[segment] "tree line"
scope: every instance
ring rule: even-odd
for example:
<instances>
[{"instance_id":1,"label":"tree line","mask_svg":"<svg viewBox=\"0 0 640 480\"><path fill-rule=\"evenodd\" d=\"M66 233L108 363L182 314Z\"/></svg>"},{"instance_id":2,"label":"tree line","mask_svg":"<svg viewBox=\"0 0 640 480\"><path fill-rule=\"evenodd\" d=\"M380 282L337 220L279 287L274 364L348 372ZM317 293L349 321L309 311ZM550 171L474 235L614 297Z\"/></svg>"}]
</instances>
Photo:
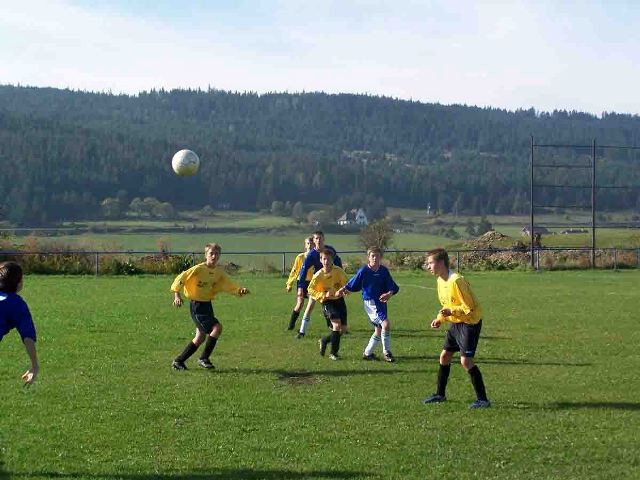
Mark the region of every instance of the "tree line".
<instances>
[{"instance_id":1,"label":"tree line","mask_svg":"<svg viewBox=\"0 0 640 480\"><path fill-rule=\"evenodd\" d=\"M427 208L442 212L478 214L525 213L528 208L530 135L549 143L588 144L596 137L601 144L640 145L640 116L609 113L598 116L568 111L543 112L433 104L364 95L312 93L237 93L214 90L155 90L132 96L43 88L0 86L0 161L4 172L0 179L0 218L16 224L34 225L113 216L127 208L165 216L182 209L221 208L287 211L298 203L306 205L330 204L344 209L370 206L382 212L385 206ZM609 150L598 152L598 183L614 186L640 185L637 151ZM639 208L639 190L620 188L599 191L598 206L604 210ZM185 147L194 150L201 158L201 171L193 178L174 176L170 166L172 154ZM540 194L551 204L576 204L589 201L589 192L583 188L542 188ZM555 162L590 162L590 151L579 149L549 149L539 153L541 160ZM584 178L569 170L541 170L539 183L575 185L591 181L585 169ZM155 205L143 204L148 198L158 199Z\"/></svg>"}]
</instances>

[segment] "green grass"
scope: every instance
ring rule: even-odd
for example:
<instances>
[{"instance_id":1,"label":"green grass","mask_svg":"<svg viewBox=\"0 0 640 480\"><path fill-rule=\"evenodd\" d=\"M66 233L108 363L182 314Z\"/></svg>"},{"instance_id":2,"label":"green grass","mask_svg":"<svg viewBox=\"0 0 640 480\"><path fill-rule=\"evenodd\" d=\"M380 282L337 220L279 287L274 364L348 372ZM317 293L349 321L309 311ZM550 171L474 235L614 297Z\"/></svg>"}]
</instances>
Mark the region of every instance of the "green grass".
<instances>
[{"instance_id":1,"label":"green grass","mask_svg":"<svg viewBox=\"0 0 640 480\"><path fill-rule=\"evenodd\" d=\"M433 279L423 274L396 274L402 292L389 304L393 326L392 347L398 363L364 362L359 358L371 332L357 295L348 297L351 332L342 343L343 360L337 363L318 356L315 339L325 331L317 309L307 338L298 342L284 329L293 300L280 277L245 275L237 279L254 293L243 299L222 295L214 303L225 330L213 357L217 369L210 373L193 367L187 372L172 372L168 364L193 333L187 309L171 308L170 277L27 277L24 293L38 324L42 371L38 384L26 391L19 384L26 357L14 331L0 345L0 388L3 408L0 417L0 479L23 480L54 479L198 480L213 479L397 479L453 478L460 479L640 479L640 447L636 439L640 413L637 311L640 271L542 273L476 273L468 275L486 311L478 358L494 407L485 411L468 411L473 395L468 377L457 364L452 370L447 404L423 406L420 399L433 391L443 333L425 328L438 309Z\"/></svg>"}]
</instances>

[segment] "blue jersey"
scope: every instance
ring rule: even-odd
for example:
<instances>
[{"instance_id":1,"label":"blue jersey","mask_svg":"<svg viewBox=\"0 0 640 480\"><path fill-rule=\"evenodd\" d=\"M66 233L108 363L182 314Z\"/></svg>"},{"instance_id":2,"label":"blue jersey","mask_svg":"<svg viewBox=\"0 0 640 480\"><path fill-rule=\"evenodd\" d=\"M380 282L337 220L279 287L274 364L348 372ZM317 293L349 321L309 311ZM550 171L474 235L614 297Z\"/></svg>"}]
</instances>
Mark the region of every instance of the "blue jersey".
<instances>
[{"instance_id":1,"label":"blue jersey","mask_svg":"<svg viewBox=\"0 0 640 480\"><path fill-rule=\"evenodd\" d=\"M322 269L322 265L320 259L320 252L314 248L308 252L299 273L297 287L306 289L309 283L306 279L307 272L310 267L314 267L316 273ZM332 251L334 255L333 264L339 267L342 267L342 262L335 249L328 245L323 246Z\"/></svg>"},{"instance_id":2,"label":"blue jersey","mask_svg":"<svg viewBox=\"0 0 640 480\"><path fill-rule=\"evenodd\" d=\"M373 271L367 264L359 269L357 273L350 279L345 288L351 292L362 291L362 296L363 300L372 300L377 302L382 294L390 291L397 295L399 288L392 278L386 266L380 265L377 271Z\"/></svg>"},{"instance_id":3,"label":"blue jersey","mask_svg":"<svg viewBox=\"0 0 640 480\"><path fill-rule=\"evenodd\" d=\"M16 328L22 339L29 338L36 340L36 332L29 309L25 301L17 293L10 293L0 292L0 341L12 328Z\"/></svg>"}]
</instances>

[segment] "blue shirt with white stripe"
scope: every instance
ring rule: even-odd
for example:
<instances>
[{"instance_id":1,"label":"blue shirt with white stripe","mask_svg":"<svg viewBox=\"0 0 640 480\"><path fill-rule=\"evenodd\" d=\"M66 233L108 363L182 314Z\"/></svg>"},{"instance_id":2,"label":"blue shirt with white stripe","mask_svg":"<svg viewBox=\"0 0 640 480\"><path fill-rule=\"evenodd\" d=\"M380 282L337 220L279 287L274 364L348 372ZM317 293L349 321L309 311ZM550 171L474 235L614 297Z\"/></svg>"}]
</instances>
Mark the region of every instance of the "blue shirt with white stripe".
<instances>
[{"instance_id":1,"label":"blue shirt with white stripe","mask_svg":"<svg viewBox=\"0 0 640 480\"><path fill-rule=\"evenodd\" d=\"M362 291L362 296L363 300L373 300L379 303L379 297L384 293L391 291L394 295L398 293L399 287L393 280L389 271L386 267L382 265L375 271L370 268L368 264L359 269L357 273L350 279L345 288L351 292Z\"/></svg>"},{"instance_id":2,"label":"blue shirt with white stripe","mask_svg":"<svg viewBox=\"0 0 640 480\"><path fill-rule=\"evenodd\" d=\"M22 339L29 338L36 340L36 332L29 309L25 301L17 293L12 293L0 292L0 340L11 330L15 327Z\"/></svg>"}]
</instances>

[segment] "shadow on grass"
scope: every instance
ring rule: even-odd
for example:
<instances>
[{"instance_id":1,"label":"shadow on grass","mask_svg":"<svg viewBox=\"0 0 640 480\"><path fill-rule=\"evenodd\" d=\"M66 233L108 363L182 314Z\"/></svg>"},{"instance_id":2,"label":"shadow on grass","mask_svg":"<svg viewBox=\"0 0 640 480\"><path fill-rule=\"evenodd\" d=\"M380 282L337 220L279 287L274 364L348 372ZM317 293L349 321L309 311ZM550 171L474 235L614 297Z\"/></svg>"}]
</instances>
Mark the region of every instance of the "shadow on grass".
<instances>
[{"instance_id":1,"label":"shadow on grass","mask_svg":"<svg viewBox=\"0 0 640 480\"><path fill-rule=\"evenodd\" d=\"M592 365L592 363L584 362L573 362L551 361L532 359L517 359L505 358L485 357L479 356L477 359L477 365L488 364L517 365L550 366L586 367ZM396 359L403 362L422 361L439 361L439 355L408 355L406 356L397 356ZM456 354L452 363L457 363L459 358Z\"/></svg>"},{"instance_id":2,"label":"shadow on grass","mask_svg":"<svg viewBox=\"0 0 640 480\"><path fill-rule=\"evenodd\" d=\"M119 474L113 473L105 474L83 473L70 473L44 472L20 473L20 477L41 477L55 479L74 479L139 480L221 480L232 479L255 480L300 480L317 478L318 479L334 479L377 478L379 476L367 472L345 471L321 471L299 472L284 470L223 469L210 472L163 474L154 473L146 474Z\"/></svg>"},{"instance_id":3,"label":"shadow on grass","mask_svg":"<svg viewBox=\"0 0 640 480\"><path fill-rule=\"evenodd\" d=\"M547 408L560 410L583 409L599 409L622 410L640 410L640 402L616 402L594 401L592 402L555 402L544 405Z\"/></svg>"},{"instance_id":4,"label":"shadow on grass","mask_svg":"<svg viewBox=\"0 0 640 480\"><path fill-rule=\"evenodd\" d=\"M5 470L4 468L4 464L0 461L0 480L9 480L10 478L8 474Z\"/></svg>"},{"instance_id":5,"label":"shadow on grass","mask_svg":"<svg viewBox=\"0 0 640 480\"><path fill-rule=\"evenodd\" d=\"M618 402L596 401L589 402L586 401L582 402L555 402L543 403L521 402L516 402L509 404L501 404L499 408L505 408L517 410L541 410L539 411L568 410L595 409L614 410L623 410L636 411L640 410L640 402Z\"/></svg>"}]
</instances>

